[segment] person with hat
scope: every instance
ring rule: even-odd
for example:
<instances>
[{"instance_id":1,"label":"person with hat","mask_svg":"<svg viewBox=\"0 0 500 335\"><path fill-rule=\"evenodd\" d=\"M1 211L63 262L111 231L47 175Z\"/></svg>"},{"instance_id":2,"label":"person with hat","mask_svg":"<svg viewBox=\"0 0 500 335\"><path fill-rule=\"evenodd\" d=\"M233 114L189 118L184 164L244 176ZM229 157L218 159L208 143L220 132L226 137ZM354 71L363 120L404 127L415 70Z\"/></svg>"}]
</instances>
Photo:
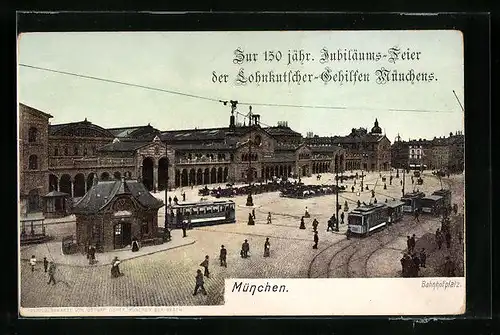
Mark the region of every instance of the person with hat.
<instances>
[{"instance_id":1,"label":"person with hat","mask_svg":"<svg viewBox=\"0 0 500 335\"><path fill-rule=\"evenodd\" d=\"M267 236L264 246L264 252L263 256L265 257L269 257L270 255L270 244L269 239Z\"/></svg>"},{"instance_id":2,"label":"person with hat","mask_svg":"<svg viewBox=\"0 0 500 335\"><path fill-rule=\"evenodd\" d=\"M228 267L227 266L227 260L226 262L227 256L227 248L226 250L223 244L221 247L220 254L219 259L220 257L220 266Z\"/></svg>"},{"instance_id":3,"label":"person with hat","mask_svg":"<svg viewBox=\"0 0 500 335\"><path fill-rule=\"evenodd\" d=\"M196 282L194 291L193 296L196 296L198 292L198 289L201 289L203 295L207 295L207 293L204 287L204 280L202 272L199 268L197 271L197 274L195 278Z\"/></svg>"},{"instance_id":4,"label":"person with hat","mask_svg":"<svg viewBox=\"0 0 500 335\"><path fill-rule=\"evenodd\" d=\"M244 243L242 244L241 255L242 258L247 258L248 256L249 248L250 250L248 240L245 239Z\"/></svg>"},{"instance_id":5,"label":"person with hat","mask_svg":"<svg viewBox=\"0 0 500 335\"><path fill-rule=\"evenodd\" d=\"M208 278L210 278L209 273L209 268L208 270L209 262L209 257L210 256L206 255L204 261L199 265L202 266L204 269L204 276Z\"/></svg>"}]
</instances>

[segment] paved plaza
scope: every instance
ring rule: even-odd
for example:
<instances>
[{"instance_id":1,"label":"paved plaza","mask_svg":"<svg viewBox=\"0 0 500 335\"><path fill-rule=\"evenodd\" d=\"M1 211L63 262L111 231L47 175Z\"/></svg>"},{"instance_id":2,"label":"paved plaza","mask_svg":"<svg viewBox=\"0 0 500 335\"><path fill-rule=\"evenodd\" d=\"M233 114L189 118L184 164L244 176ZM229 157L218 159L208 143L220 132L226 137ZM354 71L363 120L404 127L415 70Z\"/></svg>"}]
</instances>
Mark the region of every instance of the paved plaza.
<instances>
[{"instance_id":1,"label":"paved plaza","mask_svg":"<svg viewBox=\"0 0 500 335\"><path fill-rule=\"evenodd\" d=\"M437 250L434 239L434 232L441 225L439 218L421 215L419 223L411 216L405 216L402 221L367 238L346 239L347 224L339 225L339 232L326 232L327 221L335 210L336 195L328 195L305 199L283 198L276 192L254 195L256 226L248 226L247 221L251 208L245 206L246 195L232 198L236 203L236 223L197 228L188 231L188 237L183 239L179 231L174 231L172 241L160 247L145 247L136 255L128 251L119 251L97 255L99 262L96 266L88 266L84 255L65 256L56 254L62 236L74 233L75 222L69 217L66 222L48 224L47 233L56 237L50 244L21 247L21 307L104 306L139 306L214 305L223 303L224 278L302 278L371 277L401 277L400 259L406 248L406 235L417 234L417 248L425 247L428 254L428 266L420 272L422 276L442 276L441 269L445 256L450 255L456 259L457 271L463 273L463 247L456 236L463 233L463 214L464 178L462 174L442 179L443 187L452 189L452 202L459 204L459 215L452 217L455 229L451 248ZM370 190L359 193L360 178L356 182L356 191L351 193L352 179L343 183L347 190L339 195L339 204L348 203L351 210L358 200L368 203L373 189L379 202L401 197L401 175L389 186L389 173L384 171L381 175L387 177L387 190L378 173L369 173L363 180ZM211 277L204 280L208 295L192 296L196 272L205 255L209 255ZM39 261L46 256L57 263L56 285L47 285L48 278L40 261L33 273L27 261L33 253ZM441 182L429 173L424 173L424 185L412 185L410 176L406 176L406 191L418 188L426 194L441 188ZM186 192L186 201L196 201L200 198L197 187L180 189L170 192L168 196L182 198L181 193ZM120 269L125 276L111 279L109 261L115 255L123 260ZM323 174L319 182L315 176L301 179L306 184L334 184L334 174ZM319 248L313 249L313 232L311 224L315 217L319 222ZM228 251L227 268L218 266L218 255L222 243ZM239 251L245 238L250 242L250 258L240 259ZM299 230L300 218L307 207L311 217L306 220L306 230ZM263 258L264 240L270 238L271 254L269 258ZM161 208L158 222L164 222L164 208ZM267 224L267 212L272 214L272 224ZM165 193L156 193L157 197L163 199Z\"/></svg>"}]
</instances>

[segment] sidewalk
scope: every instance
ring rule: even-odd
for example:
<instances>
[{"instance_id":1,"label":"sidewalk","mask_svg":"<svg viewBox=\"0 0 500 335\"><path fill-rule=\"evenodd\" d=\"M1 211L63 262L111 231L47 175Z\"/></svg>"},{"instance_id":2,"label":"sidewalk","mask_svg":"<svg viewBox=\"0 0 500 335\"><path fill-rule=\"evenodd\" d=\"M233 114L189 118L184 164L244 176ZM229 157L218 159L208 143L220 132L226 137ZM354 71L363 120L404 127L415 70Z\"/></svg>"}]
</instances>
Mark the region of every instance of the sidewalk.
<instances>
[{"instance_id":1,"label":"sidewalk","mask_svg":"<svg viewBox=\"0 0 500 335\"><path fill-rule=\"evenodd\" d=\"M174 230L172 233L172 241L159 245L143 247L138 252L132 252L130 248L126 248L103 253L96 253L97 264L93 265L89 265L88 260L84 254L78 253L70 255L64 255L62 252L62 246L61 242L51 242L43 244L32 245L20 248L21 260L28 261L34 255L39 263L43 263L43 257L53 261L57 264L80 267L89 267L108 266L116 255L122 262L128 260L160 252L194 244L196 239L190 236L183 238L181 230Z\"/></svg>"}]
</instances>

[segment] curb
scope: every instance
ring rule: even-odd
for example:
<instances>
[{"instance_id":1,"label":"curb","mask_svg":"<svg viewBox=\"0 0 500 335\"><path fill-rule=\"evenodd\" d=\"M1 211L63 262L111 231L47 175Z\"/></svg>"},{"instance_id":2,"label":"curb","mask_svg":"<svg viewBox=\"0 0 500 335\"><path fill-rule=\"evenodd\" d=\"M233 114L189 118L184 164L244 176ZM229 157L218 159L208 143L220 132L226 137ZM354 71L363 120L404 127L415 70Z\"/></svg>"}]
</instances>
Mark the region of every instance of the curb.
<instances>
[{"instance_id":1,"label":"curb","mask_svg":"<svg viewBox=\"0 0 500 335\"><path fill-rule=\"evenodd\" d=\"M134 259L154 254L183 247L187 246L192 245L197 242L195 241L197 240L192 241L192 242L177 246L161 250L154 251L150 252L123 260L121 260L121 263ZM86 264L84 265L70 264L54 262L56 265L72 267L83 268L92 268L99 267L108 266L111 264L103 263L94 265L90 265ZM23 258L19 260L29 262L29 259Z\"/></svg>"}]
</instances>

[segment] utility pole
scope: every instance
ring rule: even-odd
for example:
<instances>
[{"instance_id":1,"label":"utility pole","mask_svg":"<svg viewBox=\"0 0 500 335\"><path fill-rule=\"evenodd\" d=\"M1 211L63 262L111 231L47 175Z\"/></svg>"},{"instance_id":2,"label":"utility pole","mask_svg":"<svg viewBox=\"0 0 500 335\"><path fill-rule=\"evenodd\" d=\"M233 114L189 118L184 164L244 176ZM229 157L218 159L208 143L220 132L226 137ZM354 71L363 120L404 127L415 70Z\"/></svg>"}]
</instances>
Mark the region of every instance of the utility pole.
<instances>
[{"instance_id":1,"label":"utility pole","mask_svg":"<svg viewBox=\"0 0 500 335\"><path fill-rule=\"evenodd\" d=\"M252 122L251 124L252 118L252 108L253 107L249 106L249 124L250 130L249 141L248 146L249 144L248 165L247 180L249 185L248 188L248 194L247 199L246 206L253 206L252 190L251 185L253 178L253 173L251 164L252 160L252 150L251 152L253 139L252 138Z\"/></svg>"},{"instance_id":2,"label":"utility pole","mask_svg":"<svg viewBox=\"0 0 500 335\"><path fill-rule=\"evenodd\" d=\"M402 187L403 185L402 190L402 195L404 198L405 192L405 171L406 169L403 165L403 182Z\"/></svg>"}]
</instances>

